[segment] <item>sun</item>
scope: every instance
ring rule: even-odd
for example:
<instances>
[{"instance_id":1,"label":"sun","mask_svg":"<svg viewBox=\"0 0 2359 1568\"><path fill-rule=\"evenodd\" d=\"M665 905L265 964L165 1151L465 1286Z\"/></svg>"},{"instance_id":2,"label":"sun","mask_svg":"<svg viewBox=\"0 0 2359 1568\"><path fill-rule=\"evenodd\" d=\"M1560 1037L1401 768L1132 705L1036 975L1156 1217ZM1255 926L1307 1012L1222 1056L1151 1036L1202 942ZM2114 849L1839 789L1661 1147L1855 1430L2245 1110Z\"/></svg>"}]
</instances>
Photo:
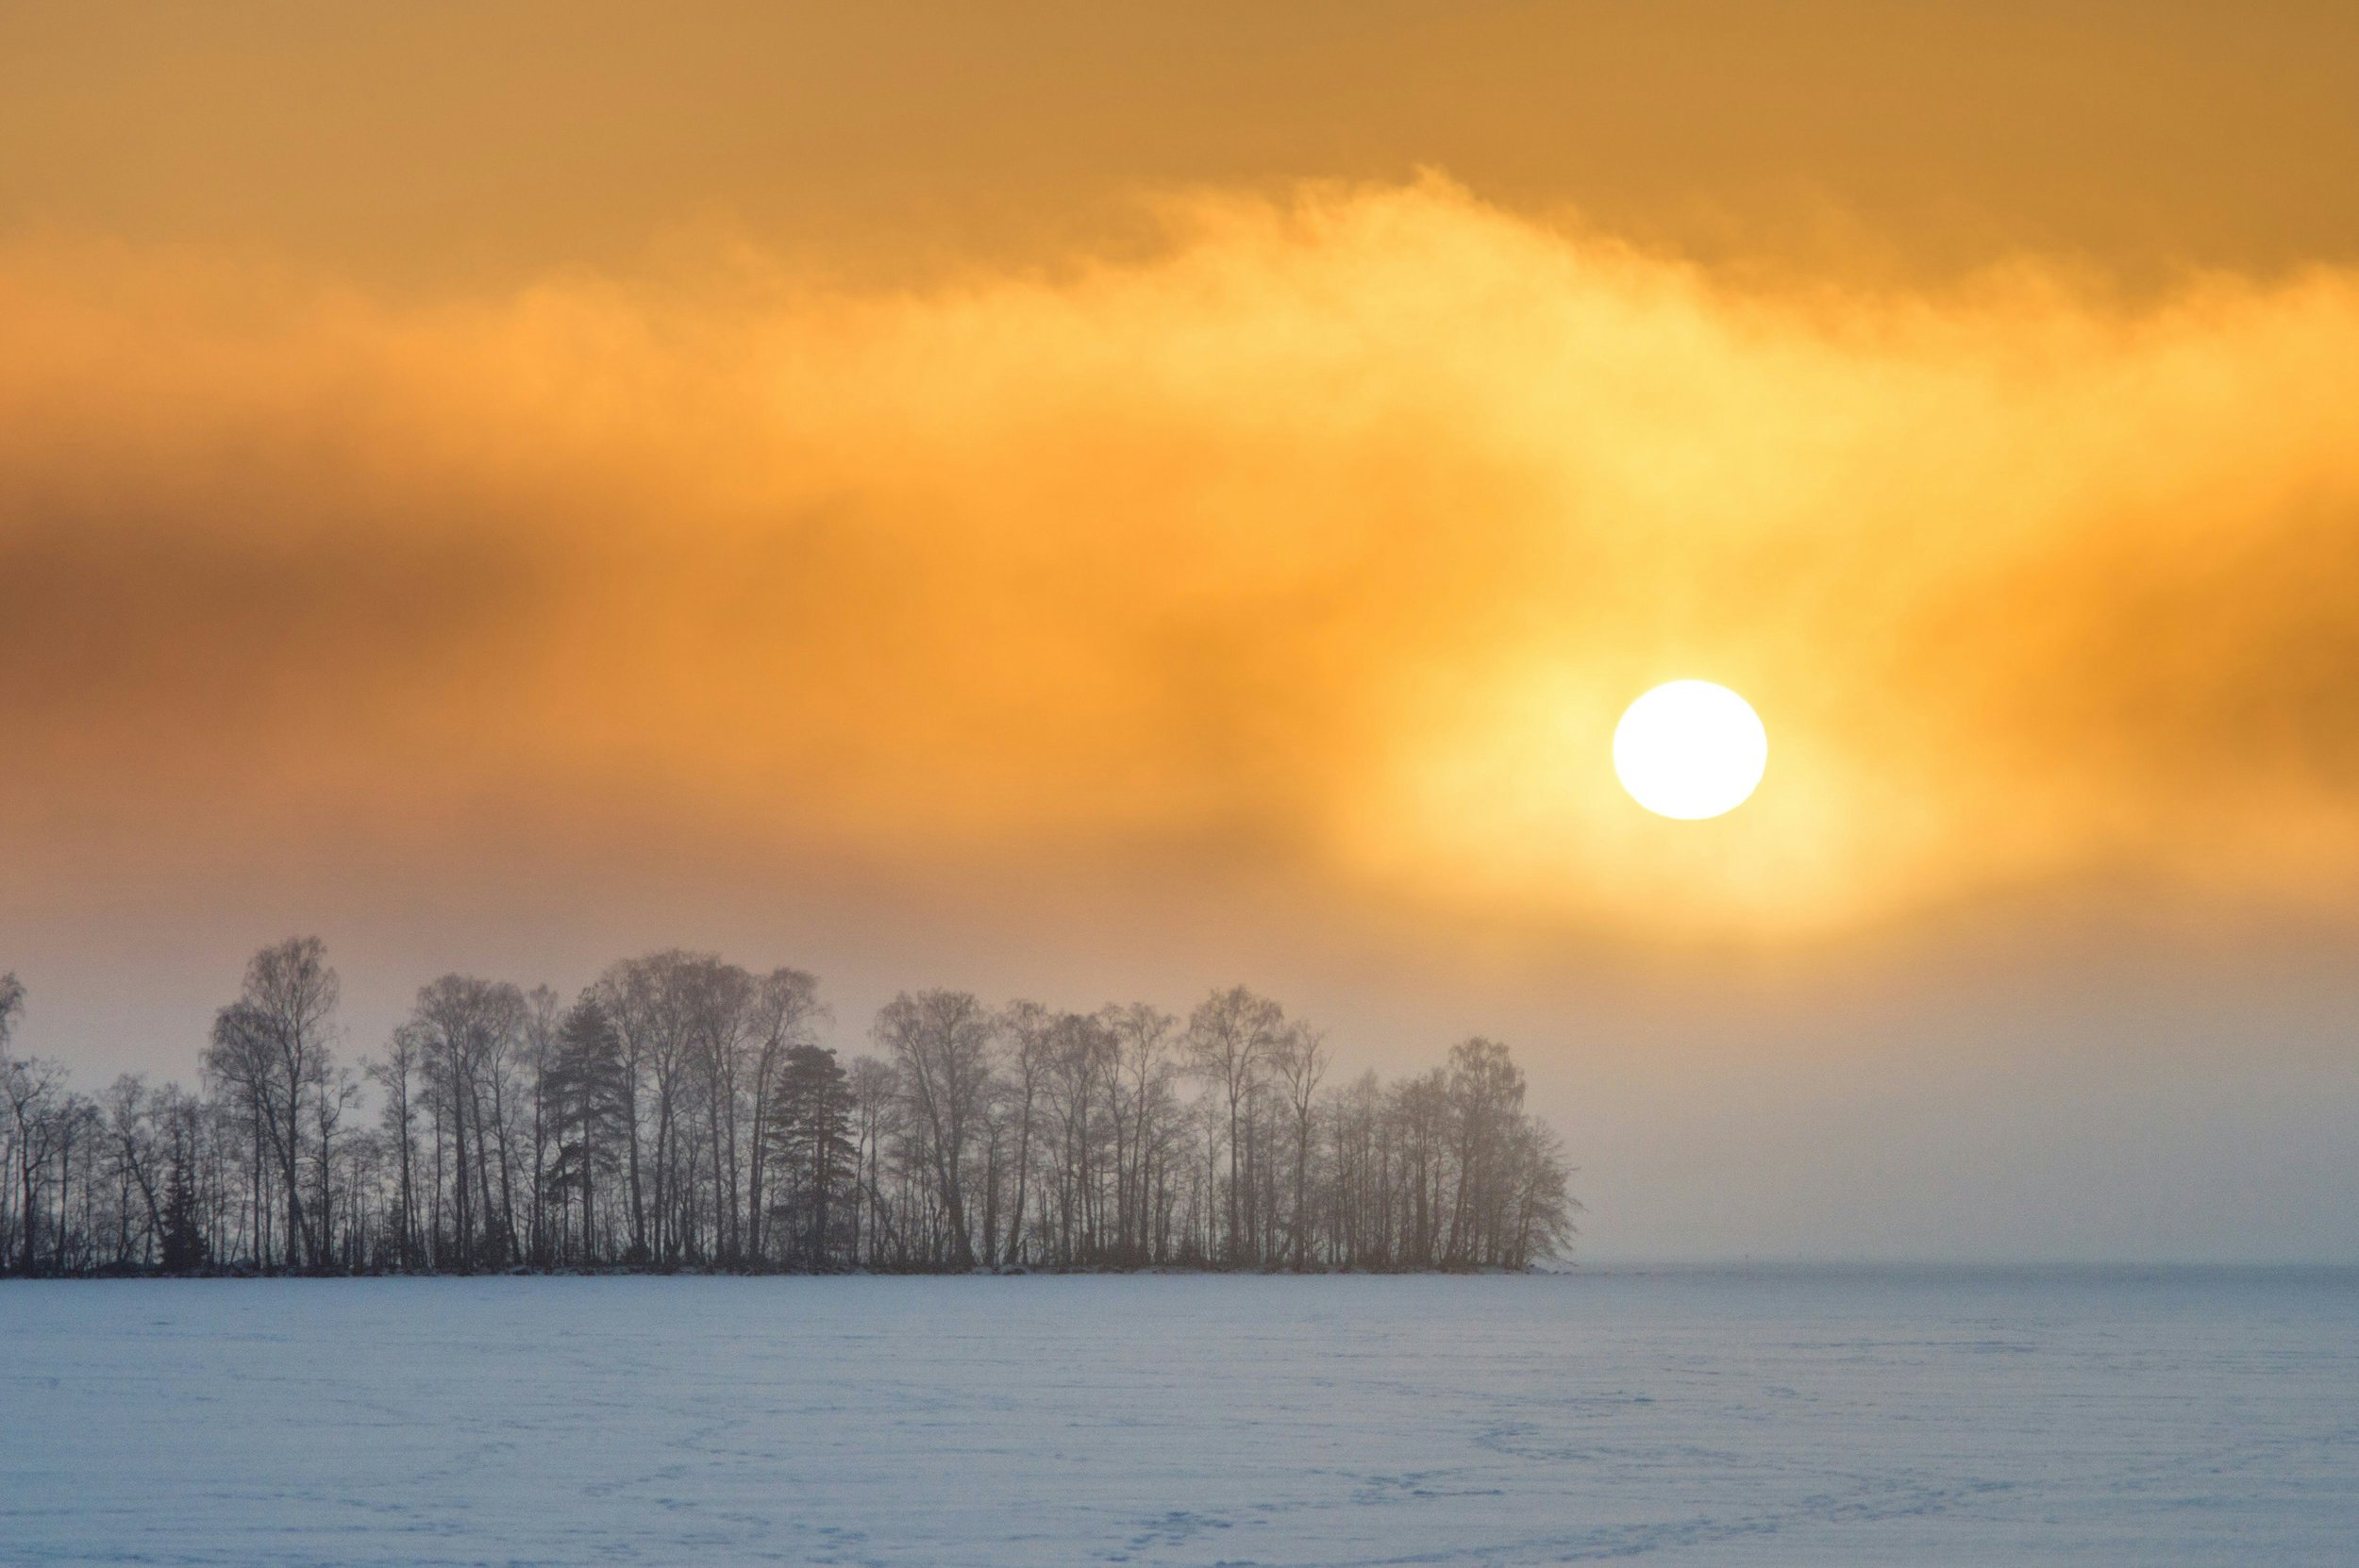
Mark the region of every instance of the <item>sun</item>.
<instances>
[{"instance_id":1,"label":"sun","mask_svg":"<svg viewBox=\"0 0 2359 1568\"><path fill-rule=\"evenodd\" d=\"M1723 685L1686 678L1653 688L1632 702L1616 726L1612 748L1615 772L1626 790L1642 807L1662 816L1683 821L1719 817L1748 799L1764 776L1768 741L1761 719L1742 696Z\"/></svg>"}]
</instances>

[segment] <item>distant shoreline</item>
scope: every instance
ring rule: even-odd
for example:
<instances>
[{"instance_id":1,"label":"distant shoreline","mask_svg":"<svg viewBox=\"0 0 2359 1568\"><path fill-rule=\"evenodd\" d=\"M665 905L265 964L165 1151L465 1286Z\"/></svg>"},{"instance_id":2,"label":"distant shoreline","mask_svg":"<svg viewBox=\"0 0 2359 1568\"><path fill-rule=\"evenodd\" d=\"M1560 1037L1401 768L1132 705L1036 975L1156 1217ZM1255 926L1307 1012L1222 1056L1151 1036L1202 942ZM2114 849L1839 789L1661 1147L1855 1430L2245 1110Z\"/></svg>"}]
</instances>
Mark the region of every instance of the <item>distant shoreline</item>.
<instances>
[{"instance_id":1,"label":"distant shoreline","mask_svg":"<svg viewBox=\"0 0 2359 1568\"><path fill-rule=\"evenodd\" d=\"M64 1272L0 1273L0 1285L46 1281L340 1281L405 1279L674 1278L883 1278L899 1279L1144 1276L1263 1278L1537 1277L1588 1272L1566 1261L1553 1266L1376 1268L1369 1267L1235 1268L1177 1264L982 1267L970 1269L889 1268L829 1269L601 1266L557 1268L512 1267L467 1272L397 1269L345 1271L218 1269L175 1274L153 1269L113 1268Z\"/></svg>"},{"instance_id":2,"label":"distant shoreline","mask_svg":"<svg viewBox=\"0 0 2359 1568\"><path fill-rule=\"evenodd\" d=\"M65 1273L0 1273L0 1286L51 1282L274 1281L320 1282L544 1279L902 1279L1129 1278L1156 1276L1229 1279L1575 1278L1592 1282L1737 1276L1765 1284L1841 1281L1940 1284L2037 1281L2111 1283L2312 1279L2339 1287L2359 1285L2359 1261L1960 1261L1956 1260L1703 1259L1655 1261L1559 1259L1517 1268L1223 1268L1175 1264L1040 1266L971 1269L837 1269L831 1270L599 1267L460 1271L395 1270L332 1272L226 1269L175 1275L154 1270L109 1269Z\"/></svg>"}]
</instances>

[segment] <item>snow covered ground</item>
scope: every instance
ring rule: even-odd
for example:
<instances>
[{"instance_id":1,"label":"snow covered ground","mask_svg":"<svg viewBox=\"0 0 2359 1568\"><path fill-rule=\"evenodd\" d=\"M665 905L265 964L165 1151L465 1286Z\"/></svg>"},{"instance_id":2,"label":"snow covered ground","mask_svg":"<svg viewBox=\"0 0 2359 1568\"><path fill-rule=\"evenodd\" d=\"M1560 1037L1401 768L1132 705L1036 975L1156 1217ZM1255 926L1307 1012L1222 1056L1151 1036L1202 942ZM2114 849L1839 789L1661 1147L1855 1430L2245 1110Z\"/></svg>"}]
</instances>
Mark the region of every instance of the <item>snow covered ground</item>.
<instances>
[{"instance_id":1,"label":"snow covered ground","mask_svg":"<svg viewBox=\"0 0 2359 1568\"><path fill-rule=\"evenodd\" d=\"M548 1279L0 1284L0 1561L185 1563L1507 1564L1623 1559L1667 1564L2317 1564L2359 1562L2359 1276L2349 1273L1668 1272L1467 1278Z\"/></svg>"}]
</instances>

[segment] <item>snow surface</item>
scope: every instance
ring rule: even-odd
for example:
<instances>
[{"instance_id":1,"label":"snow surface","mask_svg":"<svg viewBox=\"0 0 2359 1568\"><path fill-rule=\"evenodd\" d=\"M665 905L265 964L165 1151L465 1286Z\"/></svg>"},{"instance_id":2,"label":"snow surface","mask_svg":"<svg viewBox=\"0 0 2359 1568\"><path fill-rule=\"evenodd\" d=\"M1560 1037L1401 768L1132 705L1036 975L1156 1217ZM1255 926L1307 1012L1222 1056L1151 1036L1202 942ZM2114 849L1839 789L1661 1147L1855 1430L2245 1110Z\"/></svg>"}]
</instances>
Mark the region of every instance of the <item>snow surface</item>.
<instances>
[{"instance_id":1,"label":"snow surface","mask_svg":"<svg viewBox=\"0 0 2359 1568\"><path fill-rule=\"evenodd\" d=\"M1548 1277L601 1279L105 1282L0 1285L0 1562L291 1563L1499 1564L1631 1559L1664 1564L2317 1564L2359 1562L2359 1275L2344 1273L1669 1272Z\"/></svg>"}]
</instances>

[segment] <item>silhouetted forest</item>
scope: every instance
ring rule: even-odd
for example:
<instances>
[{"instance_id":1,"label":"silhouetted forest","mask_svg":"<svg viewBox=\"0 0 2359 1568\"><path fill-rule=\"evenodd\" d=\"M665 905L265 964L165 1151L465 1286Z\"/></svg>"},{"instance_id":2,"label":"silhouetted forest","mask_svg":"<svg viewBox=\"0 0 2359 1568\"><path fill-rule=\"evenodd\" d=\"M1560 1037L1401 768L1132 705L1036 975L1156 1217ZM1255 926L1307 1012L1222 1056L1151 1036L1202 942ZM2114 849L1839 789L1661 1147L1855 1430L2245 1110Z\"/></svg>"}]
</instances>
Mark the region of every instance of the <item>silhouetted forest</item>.
<instances>
[{"instance_id":1,"label":"silhouetted forest","mask_svg":"<svg viewBox=\"0 0 2359 1568\"><path fill-rule=\"evenodd\" d=\"M316 938L263 949L213 1023L196 1091L125 1076L94 1098L71 1090L58 1063L9 1052L25 994L13 976L0 976L0 1269L16 1274L462 1272L611 1268L825 1272L1104 1267L1392 1270L1523 1267L1567 1246L1577 1208L1556 1138L1523 1110L1524 1080L1503 1044L1470 1038L1416 1077L1333 1081L1323 1033L1243 988L1213 993L1183 1018L1142 1003L1080 1013L941 990L900 993L872 1022L869 1053L845 1063L817 1042L828 1016L812 976L790 968L757 974L705 954L673 951L617 962L577 997L458 975L433 980L375 1057L340 1060L339 979Z\"/></svg>"}]
</instances>

